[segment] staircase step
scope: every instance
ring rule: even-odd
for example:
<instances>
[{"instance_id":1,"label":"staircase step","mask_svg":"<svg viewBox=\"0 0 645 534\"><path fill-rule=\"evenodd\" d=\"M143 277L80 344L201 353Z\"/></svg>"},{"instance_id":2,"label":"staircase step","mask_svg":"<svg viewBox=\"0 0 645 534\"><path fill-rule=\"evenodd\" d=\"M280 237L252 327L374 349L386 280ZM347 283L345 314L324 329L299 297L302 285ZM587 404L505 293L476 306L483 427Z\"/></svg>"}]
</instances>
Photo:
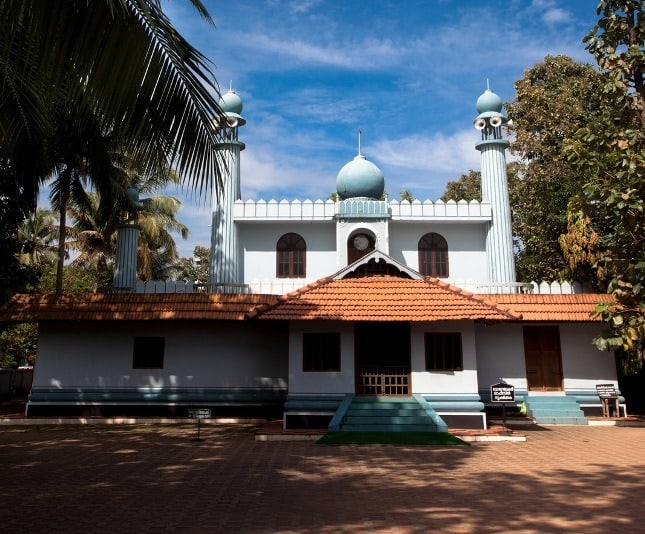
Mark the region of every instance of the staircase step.
<instances>
[{"instance_id":1,"label":"staircase step","mask_svg":"<svg viewBox=\"0 0 645 534\"><path fill-rule=\"evenodd\" d=\"M409 425L383 424L343 424L341 431L354 432L424 432L433 431L431 425L427 424Z\"/></svg>"},{"instance_id":2,"label":"staircase step","mask_svg":"<svg viewBox=\"0 0 645 534\"><path fill-rule=\"evenodd\" d=\"M393 416L346 416L344 420L343 424L375 424L396 425L400 425L404 426L418 424L420 425L427 424L428 420L427 416L411 416L407 417Z\"/></svg>"},{"instance_id":3,"label":"staircase step","mask_svg":"<svg viewBox=\"0 0 645 534\"><path fill-rule=\"evenodd\" d=\"M424 410L420 409L418 405L415 409L385 409L381 408L365 409L356 409L352 407L346 411L346 416L398 416L406 417L413 416L420 416L422 417L426 415Z\"/></svg>"},{"instance_id":4,"label":"staircase step","mask_svg":"<svg viewBox=\"0 0 645 534\"><path fill-rule=\"evenodd\" d=\"M560 410L554 409L539 408L537 409L528 409L527 414L533 417L576 417L582 414L581 409L573 410L569 408Z\"/></svg>"},{"instance_id":5,"label":"staircase step","mask_svg":"<svg viewBox=\"0 0 645 534\"><path fill-rule=\"evenodd\" d=\"M588 423L587 419L583 417L542 417L534 419L537 424L550 424L555 425L559 424L564 425L587 425Z\"/></svg>"},{"instance_id":6,"label":"staircase step","mask_svg":"<svg viewBox=\"0 0 645 534\"><path fill-rule=\"evenodd\" d=\"M531 396L526 399L527 407L527 414L534 419L537 424L543 424L584 425L588 424L583 412L574 398L558 396Z\"/></svg>"},{"instance_id":7,"label":"staircase step","mask_svg":"<svg viewBox=\"0 0 645 534\"><path fill-rule=\"evenodd\" d=\"M390 403L386 402L376 403L369 403L363 402L361 403L352 403L351 408L358 410L384 409L389 410L419 410L419 404L415 402L399 403Z\"/></svg>"},{"instance_id":8,"label":"staircase step","mask_svg":"<svg viewBox=\"0 0 645 534\"><path fill-rule=\"evenodd\" d=\"M438 431L438 426L435 421L419 403L414 397L354 397L347 409L339 425L340 432L433 432Z\"/></svg>"}]
</instances>

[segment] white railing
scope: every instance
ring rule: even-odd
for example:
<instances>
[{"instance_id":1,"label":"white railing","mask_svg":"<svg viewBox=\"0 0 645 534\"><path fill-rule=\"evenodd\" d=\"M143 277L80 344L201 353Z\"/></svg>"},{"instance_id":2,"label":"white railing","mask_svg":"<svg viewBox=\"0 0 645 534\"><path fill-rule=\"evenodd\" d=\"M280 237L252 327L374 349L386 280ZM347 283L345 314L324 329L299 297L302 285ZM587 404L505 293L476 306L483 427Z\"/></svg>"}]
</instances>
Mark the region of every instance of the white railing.
<instances>
[{"instance_id":1,"label":"white railing","mask_svg":"<svg viewBox=\"0 0 645 534\"><path fill-rule=\"evenodd\" d=\"M427 200L423 202L416 200L410 202L406 200L399 201L393 200L389 203L392 219L407 219L411 218L416 219L448 218L459 217L491 219L491 203L482 203L475 200L469 202L464 200L457 202L450 200L448 202L438 201L434 202Z\"/></svg>"},{"instance_id":2,"label":"white railing","mask_svg":"<svg viewBox=\"0 0 645 534\"><path fill-rule=\"evenodd\" d=\"M224 293L247 293L281 295L292 292L315 281L311 279L288 279L255 279L246 284L206 284L189 281L159 281L137 282L135 290L136 293L188 293L201 292ZM593 289L585 284L564 282L520 283L497 283L493 284L477 282L472 280L456 280L448 279L444 281L465 290L477 294L523 293L542 294L573 294L592 293Z\"/></svg>"},{"instance_id":3,"label":"white railing","mask_svg":"<svg viewBox=\"0 0 645 534\"><path fill-rule=\"evenodd\" d=\"M343 215L346 211L346 204L354 202L366 202L377 205L379 201L370 201L351 199L341 202L336 202L332 200L284 200L279 201L272 199L268 201L262 200L236 200L234 207L234 220L331 220L337 215ZM479 202L475 200L469 202L464 200L457 202L450 200L448 202L427 200L423 201L392 200L387 203L387 210L393 219L415 220L467 218L472 219L491 220L491 204Z\"/></svg>"},{"instance_id":4,"label":"white railing","mask_svg":"<svg viewBox=\"0 0 645 534\"><path fill-rule=\"evenodd\" d=\"M255 220L259 219L270 220L280 219L281 220L318 220L333 219L336 211L336 203L332 200L323 201L319 199L315 201L307 200L303 201L297 200L292 201L284 200L280 201L272 200L267 201L261 200L256 201L252 200L243 201L239 200L235 202L234 209L234 220Z\"/></svg>"},{"instance_id":5,"label":"white railing","mask_svg":"<svg viewBox=\"0 0 645 534\"><path fill-rule=\"evenodd\" d=\"M170 280L166 281L137 281L135 288L135 293L147 293L151 294L156 293L191 293L196 292L196 282L192 281L175 281Z\"/></svg>"}]
</instances>

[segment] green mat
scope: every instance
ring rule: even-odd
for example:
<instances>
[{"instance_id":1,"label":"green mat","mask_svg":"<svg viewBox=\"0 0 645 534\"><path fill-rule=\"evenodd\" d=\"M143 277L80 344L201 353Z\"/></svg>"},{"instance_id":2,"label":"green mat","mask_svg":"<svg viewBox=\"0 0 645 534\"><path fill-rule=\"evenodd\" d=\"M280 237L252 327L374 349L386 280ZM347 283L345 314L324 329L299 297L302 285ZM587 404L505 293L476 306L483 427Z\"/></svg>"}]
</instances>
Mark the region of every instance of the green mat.
<instances>
[{"instance_id":1,"label":"green mat","mask_svg":"<svg viewBox=\"0 0 645 534\"><path fill-rule=\"evenodd\" d=\"M317 444L336 445L368 445L372 444L387 445L420 445L443 446L470 446L466 442L446 432L329 432L315 443Z\"/></svg>"}]
</instances>

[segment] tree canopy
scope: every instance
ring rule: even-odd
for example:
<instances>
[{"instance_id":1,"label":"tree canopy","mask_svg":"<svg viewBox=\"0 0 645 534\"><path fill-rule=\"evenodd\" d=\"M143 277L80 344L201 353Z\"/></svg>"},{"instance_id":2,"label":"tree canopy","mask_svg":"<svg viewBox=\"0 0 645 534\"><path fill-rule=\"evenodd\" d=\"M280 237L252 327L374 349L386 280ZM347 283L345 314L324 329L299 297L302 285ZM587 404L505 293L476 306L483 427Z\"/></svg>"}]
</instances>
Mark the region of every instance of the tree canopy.
<instances>
[{"instance_id":1,"label":"tree canopy","mask_svg":"<svg viewBox=\"0 0 645 534\"><path fill-rule=\"evenodd\" d=\"M584 270L571 271L558 242L560 235L567 231L567 206L570 199L582 189L586 178L571 163L564 154L564 145L577 131L602 114L604 110L614 107L601 91L603 76L594 69L592 65L579 63L566 56L546 56L543 61L526 70L523 77L515 83L516 94L513 100L505 104L512 126L513 140L509 151L519 159L517 181L508 187L512 199L513 231L518 251L516 261L519 281L561 280L574 278L580 281L589 281Z\"/></svg>"},{"instance_id":2,"label":"tree canopy","mask_svg":"<svg viewBox=\"0 0 645 534\"><path fill-rule=\"evenodd\" d=\"M595 271L616 300L599 304L597 311L609 323L609 329L595 340L598 348L620 348L645 358L645 76L645 17L642 0L602 0L598 7L599 22L585 38L587 48L595 57L603 75L600 90L604 98L616 104L610 108L606 107L575 134L565 147L569 161L586 182L570 202L568 232L561 240L572 268L587 266Z\"/></svg>"}]
</instances>

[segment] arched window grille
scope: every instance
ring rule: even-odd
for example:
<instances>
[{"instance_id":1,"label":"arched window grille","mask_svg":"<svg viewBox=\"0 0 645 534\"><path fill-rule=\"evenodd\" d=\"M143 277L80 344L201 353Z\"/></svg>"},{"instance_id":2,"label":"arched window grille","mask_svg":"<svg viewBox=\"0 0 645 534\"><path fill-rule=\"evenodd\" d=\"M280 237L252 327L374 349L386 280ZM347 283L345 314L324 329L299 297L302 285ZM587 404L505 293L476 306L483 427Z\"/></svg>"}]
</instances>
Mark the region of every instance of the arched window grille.
<instances>
[{"instance_id":1,"label":"arched window grille","mask_svg":"<svg viewBox=\"0 0 645 534\"><path fill-rule=\"evenodd\" d=\"M295 233L287 233L280 237L276 246L276 274L277 278L304 278L306 275L306 242L301 236Z\"/></svg>"},{"instance_id":2,"label":"arched window grille","mask_svg":"<svg viewBox=\"0 0 645 534\"><path fill-rule=\"evenodd\" d=\"M441 278L445 278L449 276L448 250L448 244L444 237L436 233L432 232L424 235L419 241L418 247L419 265L419 271L422 275Z\"/></svg>"}]
</instances>

